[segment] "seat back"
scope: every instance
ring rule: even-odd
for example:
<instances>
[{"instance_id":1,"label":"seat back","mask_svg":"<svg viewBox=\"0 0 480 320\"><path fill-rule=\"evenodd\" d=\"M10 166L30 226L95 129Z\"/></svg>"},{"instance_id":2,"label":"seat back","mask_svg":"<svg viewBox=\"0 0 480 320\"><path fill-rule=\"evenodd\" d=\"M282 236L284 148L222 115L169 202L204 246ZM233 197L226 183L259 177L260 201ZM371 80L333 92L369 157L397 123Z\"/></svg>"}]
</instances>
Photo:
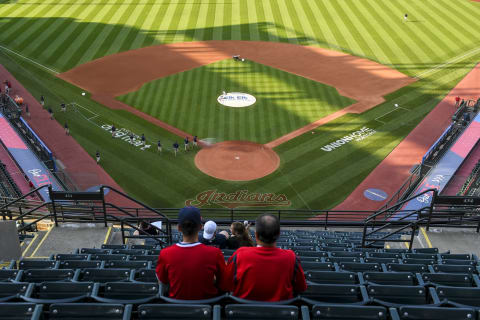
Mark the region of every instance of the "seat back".
<instances>
[{"instance_id":1,"label":"seat back","mask_svg":"<svg viewBox=\"0 0 480 320\"><path fill-rule=\"evenodd\" d=\"M285 319L293 320L295 319L299 319L299 312L298 307L294 306L280 305L268 305L256 304L252 305L246 304L243 305L239 304L233 305L225 305L225 313L226 319L243 319L247 320L254 319L276 319L280 320Z\"/></svg>"},{"instance_id":2,"label":"seat back","mask_svg":"<svg viewBox=\"0 0 480 320\"><path fill-rule=\"evenodd\" d=\"M118 254L92 254L91 257L92 260L107 261L117 260L123 261L127 260L128 255Z\"/></svg>"},{"instance_id":3,"label":"seat back","mask_svg":"<svg viewBox=\"0 0 480 320\"><path fill-rule=\"evenodd\" d=\"M127 245L123 244L102 244L101 249L127 249Z\"/></svg>"},{"instance_id":4,"label":"seat back","mask_svg":"<svg viewBox=\"0 0 480 320\"><path fill-rule=\"evenodd\" d=\"M128 281L130 276L130 269L125 269L85 269L81 271L80 278L81 281L88 281L104 283L108 282L121 281Z\"/></svg>"},{"instance_id":5,"label":"seat back","mask_svg":"<svg viewBox=\"0 0 480 320\"><path fill-rule=\"evenodd\" d=\"M152 263L156 263L158 260L158 255L130 255L129 257L129 261L152 261Z\"/></svg>"},{"instance_id":6,"label":"seat back","mask_svg":"<svg viewBox=\"0 0 480 320\"><path fill-rule=\"evenodd\" d=\"M301 294L301 297L315 302L328 303L353 303L364 302L365 298L361 291L361 287L358 285L347 285L325 284L309 284L306 291Z\"/></svg>"},{"instance_id":7,"label":"seat back","mask_svg":"<svg viewBox=\"0 0 480 320\"><path fill-rule=\"evenodd\" d=\"M141 319L200 319L208 320L212 319L212 307L208 305L190 304L144 304L138 306L138 318Z\"/></svg>"},{"instance_id":8,"label":"seat back","mask_svg":"<svg viewBox=\"0 0 480 320\"><path fill-rule=\"evenodd\" d=\"M347 263L340 263L339 265L342 270L346 270L354 272L379 271L382 269L378 263L353 263L355 262L350 263L346 262Z\"/></svg>"},{"instance_id":9,"label":"seat back","mask_svg":"<svg viewBox=\"0 0 480 320\"><path fill-rule=\"evenodd\" d=\"M30 270L25 270L23 274L22 281L27 282L34 282L38 283L40 282L59 281L65 281L72 280L75 275L75 271L72 269L28 269Z\"/></svg>"},{"instance_id":10,"label":"seat back","mask_svg":"<svg viewBox=\"0 0 480 320\"><path fill-rule=\"evenodd\" d=\"M149 262L145 261L134 261L112 260L110 261L106 261L105 264L105 268L125 268L136 269L147 268L149 264Z\"/></svg>"},{"instance_id":11,"label":"seat back","mask_svg":"<svg viewBox=\"0 0 480 320\"><path fill-rule=\"evenodd\" d=\"M119 304L97 303L63 303L59 304L51 304L49 311L49 319L67 319L71 320L84 319L116 319L121 320L125 318L130 320L131 306Z\"/></svg>"},{"instance_id":12,"label":"seat back","mask_svg":"<svg viewBox=\"0 0 480 320\"><path fill-rule=\"evenodd\" d=\"M384 285L402 285L413 286L418 284L416 280L415 274L408 272L364 272L363 275L363 279L369 283Z\"/></svg>"},{"instance_id":13,"label":"seat back","mask_svg":"<svg viewBox=\"0 0 480 320\"><path fill-rule=\"evenodd\" d=\"M393 258L384 258L370 257L368 258L364 258L364 262L367 263L377 263L381 264L398 263L399 261L399 259Z\"/></svg>"},{"instance_id":14,"label":"seat back","mask_svg":"<svg viewBox=\"0 0 480 320\"><path fill-rule=\"evenodd\" d=\"M63 260L65 261L60 261L59 269L76 269L95 268L99 268L101 267L103 262L101 261L95 261L91 260L87 261L83 260Z\"/></svg>"},{"instance_id":15,"label":"seat back","mask_svg":"<svg viewBox=\"0 0 480 320\"><path fill-rule=\"evenodd\" d=\"M342 263L359 263L361 262L361 258L355 257L328 257L324 259L326 260L324 261L341 264Z\"/></svg>"},{"instance_id":16,"label":"seat back","mask_svg":"<svg viewBox=\"0 0 480 320\"><path fill-rule=\"evenodd\" d=\"M107 249L91 248L81 248L79 251L80 254L109 254L111 253L111 249Z\"/></svg>"},{"instance_id":17,"label":"seat back","mask_svg":"<svg viewBox=\"0 0 480 320\"><path fill-rule=\"evenodd\" d=\"M427 272L428 269L426 265L420 264L403 264L396 263L392 264L387 264L386 266L388 271L395 272L411 272L418 273Z\"/></svg>"},{"instance_id":18,"label":"seat back","mask_svg":"<svg viewBox=\"0 0 480 320\"><path fill-rule=\"evenodd\" d=\"M311 282L322 284L358 284L358 277L356 273L352 272L342 272L320 271L307 271L305 274L307 280Z\"/></svg>"},{"instance_id":19,"label":"seat back","mask_svg":"<svg viewBox=\"0 0 480 320\"><path fill-rule=\"evenodd\" d=\"M472 256L469 254L440 254L440 258L443 260L446 259L463 260L472 260Z\"/></svg>"},{"instance_id":20,"label":"seat back","mask_svg":"<svg viewBox=\"0 0 480 320\"><path fill-rule=\"evenodd\" d=\"M360 258L365 256L366 255L362 252L357 252L339 251L334 251L330 252L331 257L351 257Z\"/></svg>"},{"instance_id":21,"label":"seat back","mask_svg":"<svg viewBox=\"0 0 480 320\"><path fill-rule=\"evenodd\" d=\"M94 282L45 282L36 286L34 293L35 297L42 299L59 299L71 297L76 297L84 295L89 295L93 292L94 286Z\"/></svg>"},{"instance_id":22,"label":"seat back","mask_svg":"<svg viewBox=\"0 0 480 320\"><path fill-rule=\"evenodd\" d=\"M474 281L473 283L472 275L467 273L464 274L460 273L422 273L422 279L426 282L436 285L448 286L465 287L470 287L475 286Z\"/></svg>"},{"instance_id":23,"label":"seat back","mask_svg":"<svg viewBox=\"0 0 480 320\"><path fill-rule=\"evenodd\" d=\"M48 260L28 259L21 259L18 264L18 268L23 270L30 269L52 269L56 267L56 261L52 260Z\"/></svg>"},{"instance_id":24,"label":"seat back","mask_svg":"<svg viewBox=\"0 0 480 320\"><path fill-rule=\"evenodd\" d=\"M61 260L59 261L68 260L88 260L90 255L88 254L57 254L55 257L56 260Z\"/></svg>"},{"instance_id":25,"label":"seat back","mask_svg":"<svg viewBox=\"0 0 480 320\"><path fill-rule=\"evenodd\" d=\"M117 254L134 255L143 255L147 252L145 250L141 249L113 249L112 252L113 254Z\"/></svg>"},{"instance_id":26,"label":"seat back","mask_svg":"<svg viewBox=\"0 0 480 320\"><path fill-rule=\"evenodd\" d=\"M452 265L440 264L437 264L433 265L433 271L439 273L475 273L476 271L475 267L470 265Z\"/></svg>"},{"instance_id":27,"label":"seat back","mask_svg":"<svg viewBox=\"0 0 480 320\"><path fill-rule=\"evenodd\" d=\"M476 265L476 261L474 260L456 259L443 259L439 261L441 264L460 265L469 265L474 266Z\"/></svg>"},{"instance_id":28,"label":"seat back","mask_svg":"<svg viewBox=\"0 0 480 320\"><path fill-rule=\"evenodd\" d=\"M134 279L135 281L144 282L158 282L157 276L155 270L153 269L141 269L136 271L134 275Z\"/></svg>"},{"instance_id":29,"label":"seat back","mask_svg":"<svg viewBox=\"0 0 480 320\"><path fill-rule=\"evenodd\" d=\"M113 299L121 299L125 300L132 299L137 299L150 297L159 296L159 283L143 283L121 282L113 282L109 283L106 283L103 289L103 297Z\"/></svg>"},{"instance_id":30,"label":"seat back","mask_svg":"<svg viewBox=\"0 0 480 320\"><path fill-rule=\"evenodd\" d=\"M372 257L381 258L385 258L400 259L402 258L402 254L401 253L387 252L369 252L367 256L367 257L374 258Z\"/></svg>"},{"instance_id":31,"label":"seat back","mask_svg":"<svg viewBox=\"0 0 480 320\"><path fill-rule=\"evenodd\" d=\"M468 306L480 307L480 288L465 288L457 287L437 286L435 290L440 300L447 300L451 302Z\"/></svg>"},{"instance_id":32,"label":"seat back","mask_svg":"<svg viewBox=\"0 0 480 320\"><path fill-rule=\"evenodd\" d=\"M334 270L334 264L330 262L302 262L301 265L304 271L305 270L316 270L321 271L321 270L325 271L329 271Z\"/></svg>"},{"instance_id":33,"label":"seat back","mask_svg":"<svg viewBox=\"0 0 480 320\"><path fill-rule=\"evenodd\" d=\"M15 283L4 282L0 283L0 299L3 298L7 297L25 295L32 286L29 285L29 283Z\"/></svg>"},{"instance_id":34,"label":"seat back","mask_svg":"<svg viewBox=\"0 0 480 320\"><path fill-rule=\"evenodd\" d=\"M19 270L11 269L0 269L0 282L16 280L18 275L20 271Z\"/></svg>"},{"instance_id":35,"label":"seat back","mask_svg":"<svg viewBox=\"0 0 480 320\"><path fill-rule=\"evenodd\" d=\"M37 320L41 318L43 307L43 305L30 303L0 303L0 319L7 319L11 320L22 319Z\"/></svg>"},{"instance_id":36,"label":"seat back","mask_svg":"<svg viewBox=\"0 0 480 320\"><path fill-rule=\"evenodd\" d=\"M443 319L448 320L452 319L461 320L466 320L475 319L475 312L473 309L463 308L450 308L440 307L418 306L410 306L406 307L401 307L397 310L401 320L441 320Z\"/></svg>"},{"instance_id":37,"label":"seat back","mask_svg":"<svg viewBox=\"0 0 480 320\"><path fill-rule=\"evenodd\" d=\"M354 318L360 320L364 319L387 320L388 314L386 308L378 306L368 306L344 305L346 306L338 305L331 305L327 304L325 305L317 305L313 306L311 314L313 320L327 319L338 320L342 319L349 320Z\"/></svg>"},{"instance_id":38,"label":"seat back","mask_svg":"<svg viewBox=\"0 0 480 320\"><path fill-rule=\"evenodd\" d=\"M419 305L428 304L427 297L427 290L422 286L406 286L384 285L368 285L367 290L369 297L374 299L374 301L381 302L386 302L392 304Z\"/></svg>"}]
</instances>

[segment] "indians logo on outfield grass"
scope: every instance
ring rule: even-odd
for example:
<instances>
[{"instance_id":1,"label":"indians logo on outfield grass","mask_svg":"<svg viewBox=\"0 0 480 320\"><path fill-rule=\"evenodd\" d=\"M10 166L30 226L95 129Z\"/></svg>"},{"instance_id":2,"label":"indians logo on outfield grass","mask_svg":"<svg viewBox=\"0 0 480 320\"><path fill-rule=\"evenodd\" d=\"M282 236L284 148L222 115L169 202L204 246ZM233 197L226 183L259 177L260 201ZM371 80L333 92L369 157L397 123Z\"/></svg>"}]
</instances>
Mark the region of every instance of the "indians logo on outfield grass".
<instances>
[{"instance_id":1,"label":"indians logo on outfield grass","mask_svg":"<svg viewBox=\"0 0 480 320\"><path fill-rule=\"evenodd\" d=\"M185 201L185 206L192 206L201 207L209 205L219 205L231 209L241 207L262 207L285 206L291 206L291 201L287 199L287 196L283 194L265 193L249 193L248 190L242 190L231 193L218 192L217 190L207 190L196 195L195 199Z\"/></svg>"}]
</instances>

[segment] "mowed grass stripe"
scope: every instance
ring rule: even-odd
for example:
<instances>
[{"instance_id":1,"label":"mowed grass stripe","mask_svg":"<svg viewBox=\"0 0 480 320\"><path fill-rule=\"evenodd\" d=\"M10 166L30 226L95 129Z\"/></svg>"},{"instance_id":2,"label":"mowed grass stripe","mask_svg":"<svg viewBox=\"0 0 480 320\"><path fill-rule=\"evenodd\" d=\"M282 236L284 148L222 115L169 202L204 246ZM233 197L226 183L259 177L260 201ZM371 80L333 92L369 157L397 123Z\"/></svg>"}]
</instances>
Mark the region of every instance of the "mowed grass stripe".
<instances>
[{"instance_id":1,"label":"mowed grass stripe","mask_svg":"<svg viewBox=\"0 0 480 320\"><path fill-rule=\"evenodd\" d=\"M254 28L251 27L251 21L253 25L257 19L249 16L255 14L256 16L255 8L249 8L249 2L247 0L232 4L232 24L240 27L232 30L231 39L234 40L252 40L250 39L258 40L258 35L251 36L250 32L251 33Z\"/></svg>"},{"instance_id":2,"label":"mowed grass stripe","mask_svg":"<svg viewBox=\"0 0 480 320\"><path fill-rule=\"evenodd\" d=\"M302 1L294 1L290 3L295 7L298 16L298 20L302 27L305 32L306 39L303 40L302 44L307 45L312 45L317 44L324 45L323 43L316 40L317 39L321 39L325 37L322 30L319 25L316 18L313 16L312 9L308 2Z\"/></svg>"},{"instance_id":3,"label":"mowed grass stripe","mask_svg":"<svg viewBox=\"0 0 480 320\"><path fill-rule=\"evenodd\" d=\"M172 39L172 42L179 42L190 41L192 38L192 33L186 34L190 27L192 16L197 9L198 11L198 5L193 2L183 4L184 5L182 10L177 18L178 19L178 23L176 27L176 32Z\"/></svg>"},{"instance_id":4,"label":"mowed grass stripe","mask_svg":"<svg viewBox=\"0 0 480 320\"><path fill-rule=\"evenodd\" d=\"M304 39L306 36L305 31L302 26L299 22L298 15L295 7L291 5L291 1L280 0L278 3L278 8L284 25L286 30L287 36L289 42L294 44L305 43Z\"/></svg>"},{"instance_id":5,"label":"mowed grass stripe","mask_svg":"<svg viewBox=\"0 0 480 320\"><path fill-rule=\"evenodd\" d=\"M16 6L16 10L7 14L11 15L11 20L1 26L0 31L0 35L5 43L8 43L5 41L11 41L11 37L17 34L19 29L28 23L28 18L33 17L36 15L41 16L41 12L44 10L48 11L48 5L43 6L35 5L26 5L22 6ZM47 4L52 2L56 0L50 0Z\"/></svg>"},{"instance_id":6,"label":"mowed grass stripe","mask_svg":"<svg viewBox=\"0 0 480 320\"><path fill-rule=\"evenodd\" d=\"M232 25L232 9L234 6L232 2L228 3L224 3L222 7L221 19L222 23L221 22L222 28L221 26L222 32L222 40L228 40L232 39L232 34L235 29L240 34L241 34L239 25Z\"/></svg>"},{"instance_id":7,"label":"mowed grass stripe","mask_svg":"<svg viewBox=\"0 0 480 320\"><path fill-rule=\"evenodd\" d=\"M264 41L275 41L276 37L268 31L269 25L267 21L272 21L268 19L271 17L268 11L267 13L265 7L267 2L265 1L261 1L259 2L255 0L251 0L254 2L254 7L256 8L257 18L258 24L257 22L256 30L260 30L259 35L259 40Z\"/></svg>"},{"instance_id":8,"label":"mowed grass stripe","mask_svg":"<svg viewBox=\"0 0 480 320\"><path fill-rule=\"evenodd\" d=\"M461 15L461 19L469 25L472 26L479 26L480 23L478 18L478 14L480 14L480 6L476 3L472 1L457 1L453 2L444 0L440 0L437 2L432 0L432 5L436 4L441 5L448 9L452 14L457 15Z\"/></svg>"},{"instance_id":9,"label":"mowed grass stripe","mask_svg":"<svg viewBox=\"0 0 480 320\"><path fill-rule=\"evenodd\" d=\"M178 27L181 20L183 19L182 16L184 12L185 7L186 3L176 3L175 8L173 12L173 14L170 18L170 23L168 26L168 32L165 32L165 36L163 40L163 42L167 42L169 43L174 42L177 35L179 33L179 37L183 37L183 35L181 31L180 31Z\"/></svg>"},{"instance_id":10,"label":"mowed grass stripe","mask_svg":"<svg viewBox=\"0 0 480 320\"><path fill-rule=\"evenodd\" d=\"M286 31L284 26L281 20L279 21L276 16L273 8L272 8L272 4L271 0L260 1L263 5L263 10L265 18L266 25L263 29L268 35L269 40L267 41L272 41L285 42L286 35ZM273 7L277 5L273 3Z\"/></svg>"},{"instance_id":11,"label":"mowed grass stripe","mask_svg":"<svg viewBox=\"0 0 480 320\"><path fill-rule=\"evenodd\" d=\"M330 32L327 33L328 37L328 43L330 44L330 48L331 48L337 51L339 47L344 49L347 44L346 40L344 37L337 24L337 22L327 9L325 2L315 2L318 8L318 12L322 13L322 19L319 21L323 21L327 28L324 28Z\"/></svg>"},{"instance_id":12,"label":"mowed grass stripe","mask_svg":"<svg viewBox=\"0 0 480 320\"><path fill-rule=\"evenodd\" d=\"M160 23L157 28L152 30L157 32L152 36L152 43L149 43L148 45L165 43L167 38L169 35L169 26L171 25L172 19L177 8L177 3L173 3L167 2L170 4L162 6L161 14L157 18Z\"/></svg>"}]
</instances>

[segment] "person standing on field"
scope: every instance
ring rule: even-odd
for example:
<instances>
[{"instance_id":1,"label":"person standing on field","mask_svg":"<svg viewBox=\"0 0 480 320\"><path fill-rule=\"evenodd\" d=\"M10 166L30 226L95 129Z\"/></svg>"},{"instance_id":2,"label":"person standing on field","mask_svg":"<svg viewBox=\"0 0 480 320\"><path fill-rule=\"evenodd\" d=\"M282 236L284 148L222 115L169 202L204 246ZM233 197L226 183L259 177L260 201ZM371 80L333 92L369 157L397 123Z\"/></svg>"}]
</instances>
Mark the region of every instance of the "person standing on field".
<instances>
[{"instance_id":1,"label":"person standing on field","mask_svg":"<svg viewBox=\"0 0 480 320\"><path fill-rule=\"evenodd\" d=\"M158 140L157 145L158 152L161 153L162 151L162 145L160 140Z\"/></svg>"},{"instance_id":2,"label":"person standing on field","mask_svg":"<svg viewBox=\"0 0 480 320\"><path fill-rule=\"evenodd\" d=\"M173 147L175 155L176 158L176 156L178 151L179 145L177 142L174 142Z\"/></svg>"},{"instance_id":3,"label":"person standing on field","mask_svg":"<svg viewBox=\"0 0 480 320\"><path fill-rule=\"evenodd\" d=\"M404 22L407 22L408 18L408 14L406 12L404 15Z\"/></svg>"}]
</instances>

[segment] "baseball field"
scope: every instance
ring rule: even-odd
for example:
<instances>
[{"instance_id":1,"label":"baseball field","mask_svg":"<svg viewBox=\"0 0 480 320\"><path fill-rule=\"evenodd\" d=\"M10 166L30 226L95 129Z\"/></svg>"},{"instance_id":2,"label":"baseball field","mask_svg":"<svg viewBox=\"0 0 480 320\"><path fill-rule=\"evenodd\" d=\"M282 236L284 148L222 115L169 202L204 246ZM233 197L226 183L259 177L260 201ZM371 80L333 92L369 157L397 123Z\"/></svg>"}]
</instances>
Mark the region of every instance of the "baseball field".
<instances>
[{"instance_id":1,"label":"baseball field","mask_svg":"<svg viewBox=\"0 0 480 320\"><path fill-rule=\"evenodd\" d=\"M129 194L155 207L178 207L188 203L217 207L223 205L211 195L222 193L235 195L274 207L329 209L342 202L356 187L420 122L480 60L480 3L468 0L249 0L209 1L98 0L86 1L55 0L21 0L17 1L0 1L0 61L37 99L43 94L61 126L68 121L72 137L93 157L98 149L102 155L101 167ZM254 142L273 150L281 161L273 173L253 180L237 181L218 179L204 173L197 167L196 156L216 143L230 140ZM256 98L256 104L245 108L229 108L216 101L223 91L248 93ZM203 146L187 152L183 150L184 135L198 135ZM230 161L233 170L255 170L255 163L246 167L241 157ZM233 61L230 56L237 53L246 58L244 62ZM177 140L181 151L175 156L171 146ZM141 133L146 137L146 146L136 142ZM108 130L112 124L118 129L114 139ZM67 113L59 112L62 101L67 104ZM129 143L128 134L135 133L135 143ZM162 153L156 149L159 139L162 144Z\"/></svg>"}]
</instances>

